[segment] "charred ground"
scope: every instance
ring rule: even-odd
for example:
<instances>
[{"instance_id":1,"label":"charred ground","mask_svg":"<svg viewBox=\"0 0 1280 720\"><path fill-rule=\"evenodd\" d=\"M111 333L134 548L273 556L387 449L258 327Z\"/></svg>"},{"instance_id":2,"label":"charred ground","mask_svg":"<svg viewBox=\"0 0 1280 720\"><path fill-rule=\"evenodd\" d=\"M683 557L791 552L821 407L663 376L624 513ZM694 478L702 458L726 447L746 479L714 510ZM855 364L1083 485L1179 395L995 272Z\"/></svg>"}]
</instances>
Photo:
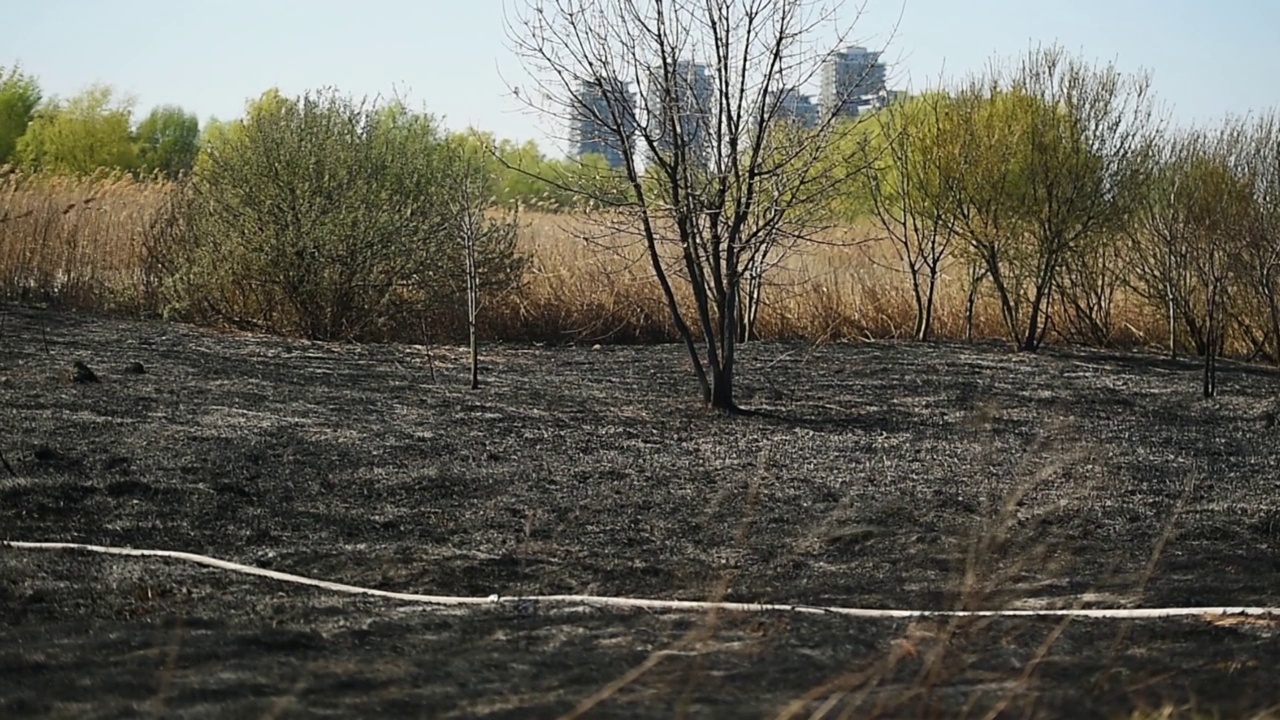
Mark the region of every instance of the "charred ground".
<instances>
[{"instance_id":1,"label":"charred ground","mask_svg":"<svg viewBox=\"0 0 1280 720\"><path fill-rule=\"evenodd\" d=\"M1217 401L1199 400L1195 365L1148 356L1069 352L1017 355L994 345L880 343L813 347L760 344L743 348L743 403L757 415L711 418L696 406L680 347L502 347L487 351L481 391L467 391L461 354L453 349L322 344L222 334L166 323L51 312L9 305L0 308L0 447L13 472L0 467L0 540L62 541L191 551L269 568L391 590L460 595L569 593L931 609L1074 606L1280 605L1280 428L1274 427L1280 375L1252 366L1227 366ZM661 649L671 650L654 668L594 708L591 717L771 717L821 684L803 716L842 691L835 713L950 716L1007 702L1009 713L1126 717L1135 707L1173 704L1235 715L1280 705L1280 633L1275 622L1006 620L962 624L769 615L725 616L540 606L447 610L349 597L168 562L0 548L0 709L5 716L127 717L154 710L173 717L464 716L546 717L566 712ZM72 382L66 373L76 360L94 370L100 382Z\"/></svg>"}]
</instances>

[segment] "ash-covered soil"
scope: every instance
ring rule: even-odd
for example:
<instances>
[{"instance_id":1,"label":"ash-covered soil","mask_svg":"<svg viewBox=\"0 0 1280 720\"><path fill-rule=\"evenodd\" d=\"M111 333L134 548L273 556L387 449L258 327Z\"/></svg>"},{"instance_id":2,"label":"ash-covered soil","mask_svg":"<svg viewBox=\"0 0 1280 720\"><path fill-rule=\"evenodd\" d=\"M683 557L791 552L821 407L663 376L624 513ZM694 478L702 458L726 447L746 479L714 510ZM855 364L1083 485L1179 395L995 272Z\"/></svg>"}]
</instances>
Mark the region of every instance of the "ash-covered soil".
<instances>
[{"instance_id":1,"label":"ash-covered soil","mask_svg":"<svg viewBox=\"0 0 1280 720\"><path fill-rule=\"evenodd\" d=\"M0 313L0 540L75 542L188 551L292 573L389 590L450 595L586 594L693 600L717 599L912 609L1280 605L1280 375L1261 367L1225 365L1219 400L1201 400L1195 364L1147 356L1058 351L1033 356L964 344L748 345L741 352L741 396L757 414L723 418L700 410L681 346L485 348L482 390L468 391L459 349L309 343L6 305ZM334 593L168 561L0 547L0 715L7 717L554 717L595 701L586 717L832 717L1129 716L1135 708L1177 706L1229 717L1280 706L1280 619L906 621L783 614L697 614L522 603L446 609ZM86 363L101 382L71 382L74 361Z\"/></svg>"}]
</instances>

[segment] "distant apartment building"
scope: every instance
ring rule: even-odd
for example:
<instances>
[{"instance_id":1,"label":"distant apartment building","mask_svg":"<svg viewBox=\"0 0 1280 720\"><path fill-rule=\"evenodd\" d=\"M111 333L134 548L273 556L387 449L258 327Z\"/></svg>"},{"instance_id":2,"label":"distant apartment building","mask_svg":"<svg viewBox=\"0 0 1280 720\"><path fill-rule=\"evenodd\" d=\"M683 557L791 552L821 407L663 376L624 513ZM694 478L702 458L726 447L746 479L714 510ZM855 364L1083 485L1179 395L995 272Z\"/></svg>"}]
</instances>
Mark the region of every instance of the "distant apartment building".
<instances>
[{"instance_id":1,"label":"distant apartment building","mask_svg":"<svg viewBox=\"0 0 1280 720\"><path fill-rule=\"evenodd\" d=\"M821 101L823 113L852 117L856 117L862 108L883 105L886 94L886 67L881 61L881 54L859 46L851 46L836 52L825 61L821 69Z\"/></svg>"},{"instance_id":2,"label":"distant apartment building","mask_svg":"<svg viewBox=\"0 0 1280 720\"><path fill-rule=\"evenodd\" d=\"M621 168L625 161L624 150L633 149L636 127L634 95L625 82L616 78L598 78L590 81L585 81L577 88L580 102L576 112L572 115L570 137L572 155L579 159L592 155L602 156L611 168Z\"/></svg>"},{"instance_id":3,"label":"distant apartment building","mask_svg":"<svg viewBox=\"0 0 1280 720\"><path fill-rule=\"evenodd\" d=\"M659 71L652 74L648 102L652 116L648 119L655 138L655 145L660 152L669 151L674 147L674 129L694 157L703 156L710 141L710 126L714 102L714 88L706 65L691 61L678 61L671 70L669 81Z\"/></svg>"},{"instance_id":4,"label":"distant apartment building","mask_svg":"<svg viewBox=\"0 0 1280 720\"><path fill-rule=\"evenodd\" d=\"M799 88L791 87L779 92L771 92L767 100L771 107L776 107L776 119L793 122L802 128L812 128L817 124L819 116L819 109L810 96L801 92Z\"/></svg>"},{"instance_id":5,"label":"distant apartment building","mask_svg":"<svg viewBox=\"0 0 1280 720\"><path fill-rule=\"evenodd\" d=\"M894 104L907 101L910 97L906 91L894 90L886 90L874 98L874 108L884 108Z\"/></svg>"}]
</instances>

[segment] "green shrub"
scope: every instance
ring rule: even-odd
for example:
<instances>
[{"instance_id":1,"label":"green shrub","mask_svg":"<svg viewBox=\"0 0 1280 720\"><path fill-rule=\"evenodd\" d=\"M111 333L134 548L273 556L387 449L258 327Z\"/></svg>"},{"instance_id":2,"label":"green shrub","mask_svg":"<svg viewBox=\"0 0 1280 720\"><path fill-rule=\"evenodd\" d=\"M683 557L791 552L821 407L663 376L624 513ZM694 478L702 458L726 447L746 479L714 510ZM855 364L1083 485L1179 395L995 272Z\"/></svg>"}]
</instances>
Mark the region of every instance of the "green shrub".
<instances>
[{"instance_id":1,"label":"green shrub","mask_svg":"<svg viewBox=\"0 0 1280 720\"><path fill-rule=\"evenodd\" d=\"M449 212L451 180L446 138L431 117L410 111L400 104L379 107L326 91L289 99L271 91L249 107L245 118L204 147L195 175L180 196L182 239L176 243L166 295L167 314L229 323L315 339L373 339L387 336L408 324L420 327L424 321L458 328L464 309L465 276L461 242ZM489 286L520 272L513 242L486 254L485 279Z\"/></svg>"}]
</instances>

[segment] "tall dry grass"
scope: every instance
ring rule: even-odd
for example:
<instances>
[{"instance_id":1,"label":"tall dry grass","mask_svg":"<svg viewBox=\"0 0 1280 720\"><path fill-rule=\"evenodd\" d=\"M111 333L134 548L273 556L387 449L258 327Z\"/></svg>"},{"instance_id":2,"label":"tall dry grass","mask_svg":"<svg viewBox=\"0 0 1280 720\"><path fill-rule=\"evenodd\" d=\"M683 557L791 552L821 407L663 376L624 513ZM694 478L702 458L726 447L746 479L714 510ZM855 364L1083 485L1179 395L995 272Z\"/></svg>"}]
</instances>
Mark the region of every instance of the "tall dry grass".
<instances>
[{"instance_id":1,"label":"tall dry grass","mask_svg":"<svg viewBox=\"0 0 1280 720\"><path fill-rule=\"evenodd\" d=\"M0 179L0 298L87 310L147 314L161 313L166 246L158 225L173 187L166 183L120 177L72 178L32 176L7 171ZM489 300L482 313L483 335L489 339L589 342L644 342L676 339L674 325L641 244L625 233L603 233L598 222L582 217L525 212L521 217L521 247L531 261L521 286ZM911 337L915 312L909 282L888 241L877 238L870 225L831 232L818 243L789 253L768 278L757 328L762 339L819 341ZM934 335L944 338L965 338L968 271L961 261L946 265L938 290ZM1133 302L1122 306L1115 325L1125 331L1122 340L1129 343L1161 343L1165 335L1160 316ZM974 308L974 337L1002 337L1003 327L996 301L984 292ZM421 329L404 328L397 340L422 341Z\"/></svg>"},{"instance_id":2,"label":"tall dry grass","mask_svg":"<svg viewBox=\"0 0 1280 720\"><path fill-rule=\"evenodd\" d=\"M0 298L88 310L140 313L158 311L155 287L159 281L147 244L148 229L170 192L169 184L137 181L128 176L83 178L32 176L0 169Z\"/></svg>"},{"instance_id":3,"label":"tall dry grass","mask_svg":"<svg viewBox=\"0 0 1280 720\"><path fill-rule=\"evenodd\" d=\"M544 339L558 335L586 340L621 341L676 338L676 332L641 241L624 231L609 235L601 222L582 217L530 214L521 219L521 245L532 261L525 284L509 298L511 304L497 311L505 320ZM818 238L819 242L795 249L782 256L767 278L757 330L762 338L776 340L831 340L909 338L913 332L915 312L910 283L889 241L878 237L873 227L866 225L830 231ZM945 266L939 286L934 326L937 337L964 338L967 333L966 311L969 288L967 267L957 260ZM997 303L981 295L975 309L973 327L975 337L1000 337L1004 331ZM684 307L692 307L688 292L677 295ZM674 271L679 264L671 257L670 268Z\"/></svg>"}]
</instances>

